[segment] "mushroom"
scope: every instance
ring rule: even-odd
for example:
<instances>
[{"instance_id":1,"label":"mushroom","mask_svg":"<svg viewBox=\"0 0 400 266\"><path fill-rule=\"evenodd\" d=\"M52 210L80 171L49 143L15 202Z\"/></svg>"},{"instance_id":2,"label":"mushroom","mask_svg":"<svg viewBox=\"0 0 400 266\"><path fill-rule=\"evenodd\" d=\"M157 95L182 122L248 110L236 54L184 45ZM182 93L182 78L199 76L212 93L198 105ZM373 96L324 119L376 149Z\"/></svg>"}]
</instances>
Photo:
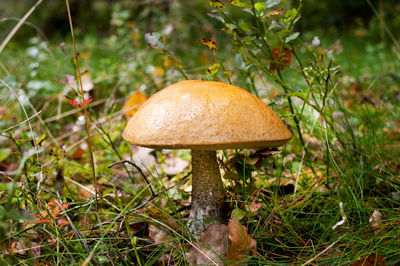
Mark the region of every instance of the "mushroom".
<instances>
[{"instance_id":1,"label":"mushroom","mask_svg":"<svg viewBox=\"0 0 400 266\"><path fill-rule=\"evenodd\" d=\"M173 84L156 93L146 101L129 121L123 133L123 138L133 144L151 148L186 149L191 149L192 159L192 204L190 216L190 227L193 232L197 233L205 229L205 223L213 217L221 219L223 215L222 210L224 202L224 190L215 150L224 149L255 148L277 147L284 144L292 137L292 133L274 111L267 106L262 100L250 93L238 87L220 82L193 80L188 80ZM211 221L207 225L212 225Z\"/></svg>"}]
</instances>

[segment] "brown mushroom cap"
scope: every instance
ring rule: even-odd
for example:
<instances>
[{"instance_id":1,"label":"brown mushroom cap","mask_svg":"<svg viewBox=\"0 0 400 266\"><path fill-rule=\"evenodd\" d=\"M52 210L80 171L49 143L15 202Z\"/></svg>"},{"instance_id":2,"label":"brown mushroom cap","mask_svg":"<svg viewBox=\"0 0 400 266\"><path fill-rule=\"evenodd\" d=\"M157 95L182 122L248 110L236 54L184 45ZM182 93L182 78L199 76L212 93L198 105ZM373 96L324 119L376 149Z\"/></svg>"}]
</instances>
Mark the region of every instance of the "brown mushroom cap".
<instances>
[{"instance_id":1,"label":"brown mushroom cap","mask_svg":"<svg viewBox=\"0 0 400 266\"><path fill-rule=\"evenodd\" d=\"M124 139L136 145L154 148L185 149L216 150L221 149L275 147L282 145L291 138L292 134L275 112L256 96L238 87L220 82L191 80L176 83L165 88L149 98L129 121L123 133Z\"/></svg>"}]
</instances>

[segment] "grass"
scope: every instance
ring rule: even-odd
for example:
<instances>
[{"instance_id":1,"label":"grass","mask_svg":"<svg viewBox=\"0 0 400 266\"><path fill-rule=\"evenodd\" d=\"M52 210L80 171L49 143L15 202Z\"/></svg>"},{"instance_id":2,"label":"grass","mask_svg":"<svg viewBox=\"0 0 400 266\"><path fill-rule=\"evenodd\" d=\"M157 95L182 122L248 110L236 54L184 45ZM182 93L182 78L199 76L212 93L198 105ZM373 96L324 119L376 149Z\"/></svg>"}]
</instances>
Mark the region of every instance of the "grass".
<instances>
[{"instance_id":1,"label":"grass","mask_svg":"<svg viewBox=\"0 0 400 266\"><path fill-rule=\"evenodd\" d=\"M163 49L152 49L146 45L141 24L134 24L116 8L114 15L122 23L116 23L110 36L100 37L89 34L76 36L81 68L89 71L94 88L90 93L93 100L88 109L98 187L93 186L90 158L85 144L87 136L80 118L82 111L70 105L70 99L80 98L74 86L67 86L53 79L64 80L64 74L76 74L70 38L45 42L39 38L33 38L27 43L10 42L1 53L0 162L0 227L1 263L13 265L50 264L112 264L117 265L188 264L185 255L195 240L185 226L190 206L190 154L185 151L158 150L154 151L134 150L120 137L127 120L120 109L130 93L138 89L150 95L172 82L183 79L182 72L191 78L220 79L227 83L230 70L232 82L263 97L292 127L296 137L275 156L263 155L254 151L220 151L219 158L223 167L228 206L257 242L257 256L247 256L248 264L348 264L375 254L381 255L389 266L400 262L400 219L399 84L396 70L400 64L389 43L355 42L353 38L344 34L339 43L321 35L321 45L313 48L309 46L314 33L307 33L287 45L296 51L293 65L278 72L269 72L270 59L263 53L278 45L287 32L280 31L264 32L260 24L249 29L245 39L241 28L247 25L227 12L223 18L233 25L238 21L237 44L232 46L229 34L217 40L217 50L215 54L199 42L190 41L189 31L181 34L187 40L176 44L171 35L166 35ZM275 35L270 43L259 43L250 36ZM222 64L218 72L208 76L205 70L213 64ZM288 30L293 31L292 22L282 15L282 23L288 23ZM94 193L97 188L99 195L97 211ZM183 162L183 169L167 168ZM217 25L212 36L220 36ZM180 51L173 57L167 51ZM179 19L176 27L184 31ZM194 57L185 53L189 48ZM135 163L116 163L125 160Z\"/></svg>"}]
</instances>

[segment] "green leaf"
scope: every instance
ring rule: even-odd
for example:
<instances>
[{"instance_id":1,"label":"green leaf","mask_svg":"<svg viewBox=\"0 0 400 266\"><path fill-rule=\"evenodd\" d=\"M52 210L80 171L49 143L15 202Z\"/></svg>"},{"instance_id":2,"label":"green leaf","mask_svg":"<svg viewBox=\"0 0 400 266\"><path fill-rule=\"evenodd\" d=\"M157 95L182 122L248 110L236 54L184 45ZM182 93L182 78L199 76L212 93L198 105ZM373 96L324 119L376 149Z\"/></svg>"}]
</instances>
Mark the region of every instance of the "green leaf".
<instances>
[{"instance_id":1,"label":"green leaf","mask_svg":"<svg viewBox=\"0 0 400 266\"><path fill-rule=\"evenodd\" d=\"M300 34L299 32L296 32L292 34L285 38L285 43L288 43L293 40L297 38Z\"/></svg>"},{"instance_id":2,"label":"green leaf","mask_svg":"<svg viewBox=\"0 0 400 266\"><path fill-rule=\"evenodd\" d=\"M294 8L290 10L285 13L285 17L288 18L293 19L291 20L295 19L295 18L298 14L298 13L297 9Z\"/></svg>"},{"instance_id":3,"label":"green leaf","mask_svg":"<svg viewBox=\"0 0 400 266\"><path fill-rule=\"evenodd\" d=\"M212 77L216 74L217 74L220 68L220 64L215 64L211 65L208 69L207 67L206 74L211 77Z\"/></svg>"},{"instance_id":4,"label":"green leaf","mask_svg":"<svg viewBox=\"0 0 400 266\"><path fill-rule=\"evenodd\" d=\"M7 158L10 154L11 153L11 149L9 148L1 148L0 151L0 162L1 162Z\"/></svg>"},{"instance_id":5,"label":"green leaf","mask_svg":"<svg viewBox=\"0 0 400 266\"><path fill-rule=\"evenodd\" d=\"M229 0L229 2L233 5L240 7L250 7L250 5L246 3L239 0Z\"/></svg>"},{"instance_id":6,"label":"green leaf","mask_svg":"<svg viewBox=\"0 0 400 266\"><path fill-rule=\"evenodd\" d=\"M271 8L276 6L282 1L280 0L270 0L266 1L266 6L267 8Z\"/></svg>"},{"instance_id":7,"label":"green leaf","mask_svg":"<svg viewBox=\"0 0 400 266\"><path fill-rule=\"evenodd\" d=\"M224 9L225 7L223 3L218 0L210 0L209 3L211 7L214 7L220 10Z\"/></svg>"},{"instance_id":8,"label":"green leaf","mask_svg":"<svg viewBox=\"0 0 400 266\"><path fill-rule=\"evenodd\" d=\"M243 21L239 23L240 28L245 31L249 31L251 28L249 24Z\"/></svg>"},{"instance_id":9,"label":"green leaf","mask_svg":"<svg viewBox=\"0 0 400 266\"><path fill-rule=\"evenodd\" d=\"M232 212L232 216L236 216L240 222L241 218L242 219L247 215L246 211L239 209L240 208L235 208Z\"/></svg>"},{"instance_id":10,"label":"green leaf","mask_svg":"<svg viewBox=\"0 0 400 266\"><path fill-rule=\"evenodd\" d=\"M259 12L263 10L264 10L265 7L263 2L258 2L254 4L254 7L257 12Z\"/></svg>"}]
</instances>

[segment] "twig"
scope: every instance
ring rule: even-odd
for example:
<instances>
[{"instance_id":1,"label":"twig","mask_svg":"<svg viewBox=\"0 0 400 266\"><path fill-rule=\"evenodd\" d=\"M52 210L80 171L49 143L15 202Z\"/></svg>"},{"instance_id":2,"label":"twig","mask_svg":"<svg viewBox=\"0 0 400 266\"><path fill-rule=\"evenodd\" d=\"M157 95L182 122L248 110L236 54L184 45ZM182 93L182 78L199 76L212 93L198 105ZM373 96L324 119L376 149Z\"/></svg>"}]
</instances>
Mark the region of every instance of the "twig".
<instances>
[{"instance_id":1,"label":"twig","mask_svg":"<svg viewBox=\"0 0 400 266\"><path fill-rule=\"evenodd\" d=\"M331 244L318 254L309 260L307 261L303 264L301 266L307 265L314 261L316 259L321 255L327 251L331 248L342 238L344 237L342 235L340 238Z\"/></svg>"},{"instance_id":2,"label":"twig","mask_svg":"<svg viewBox=\"0 0 400 266\"><path fill-rule=\"evenodd\" d=\"M35 117L41 114L42 111L40 109L40 111L36 113L30 117L23 121L19 123L4 130L0 132L0 134L1 134L8 131L13 129L29 121Z\"/></svg>"},{"instance_id":3,"label":"twig","mask_svg":"<svg viewBox=\"0 0 400 266\"><path fill-rule=\"evenodd\" d=\"M44 0L38 0L31 8L22 18L14 27L1 44L0 47L0 54L4 48L15 34L22 25L28 18L33 12L43 1Z\"/></svg>"},{"instance_id":4,"label":"twig","mask_svg":"<svg viewBox=\"0 0 400 266\"><path fill-rule=\"evenodd\" d=\"M126 211L126 215L132 214L131 213L143 208L151 202L159 195L164 193L179 185L189 177L192 173L193 172L189 172L178 182L174 185L161 191L154 194L154 196L153 196L140 205L137 205L132 208L131 209ZM123 217L117 217L115 218L114 218L96 225L96 227L102 225L118 221L121 219L123 219Z\"/></svg>"},{"instance_id":5,"label":"twig","mask_svg":"<svg viewBox=\"0 0 400 266\"><path fill-rule=\"evenodd\" d=\"M72 115L80 112L82 110L78 109L73 109L71 110L70 110L61 114L56 115L48 118L44 120L45 123L49 123L52 122L57 121L70 115ZM105 99L102 99L95 101L91 103L91 107L92 105L93 107L101 104L105 102L107 100Z\"/></svg>"},{"instance_id":6,"label":"twig","mask_svg":"<svg viewBox=\"0 0 400 266\"><path fill-rule=\"evenodd\" d=\"M95 169L94 156L92 148L91 138L90 135L89 120L88 118L86 104L82 104L83 106L87 136L88 148L90 155L92 171L93 179L95 187L95 195L96 207L96 211L98 211L98 207L97 178ZM78 78L80 87L81 96L84 101L84 94L80 70L78 57L75 40L74 32L71 15L69 3L69 0L66 0L66 4L69 22L72 40L73 44L74 52L74 57L76 61L77 70L78 74Z\"/></svg>"},{"instance_id":7,"label":"twig","mask_svg":"<svg viewBox=\"0 0 400 266\"><path fill-rule=\"evenodd\" d=\"M108 168L111 168L115 166L115 165L128 163L129 164L136 168L140 174L144 179L150 190L153 197L155 197L155 194L152 188L151 184L145 175L140 167L134 163L128 160L121 160L123 161L116 162L109 165Z\"/></svg>"},{"instance_id":8,"label":"twig","mask_svg":"<svg viewBox=\"0 0 400 266\"><path fill-rule=\"evenodd\" d=\"M381 24L395 45L399 52L400 52L400 46L396 39L393 35L389 28L387 26L383 18L378 12L372 4L370 0L366 0L366 1L372 10L379 20Z\"/></svg>"}]
</instances>

